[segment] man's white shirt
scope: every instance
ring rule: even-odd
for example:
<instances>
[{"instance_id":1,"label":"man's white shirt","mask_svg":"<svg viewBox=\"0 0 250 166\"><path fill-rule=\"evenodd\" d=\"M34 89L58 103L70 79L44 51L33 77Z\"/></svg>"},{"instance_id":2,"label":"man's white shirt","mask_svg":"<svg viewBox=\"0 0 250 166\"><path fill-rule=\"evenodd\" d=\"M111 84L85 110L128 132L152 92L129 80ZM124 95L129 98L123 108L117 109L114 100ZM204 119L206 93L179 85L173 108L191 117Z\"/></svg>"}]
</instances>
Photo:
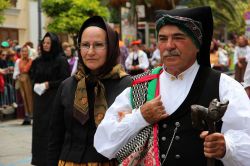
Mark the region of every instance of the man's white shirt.
<instances>
[{"instance_id":1,"label":"man's white shirt","mask_svg":"<svg viewBox=\"0 0 250 166\"><path fill-rule=\"evenodd\" d=\"M250 161L250 102L244 89L241 84L236 81L232 78L224 74L221 74L219 85L219 93L220 101L229 100L229 104L226 112L222 119L223 123L221 132L224 133L226 144L226 155L221 159L224 165L229 166L249 165ZM132 109L130 99L130 87L126 89L117 97L115 101L107 111L104 118L98 127L94 139L94 145L98 152L109 158L114 158L118 151L143 128L149 125L143 117L139 109ZM160 94L166 113L171 114L176 111L186 98L190 90L199 69L199 65L196 61L191 67L179 75L182 77L173 79L174 76L171 75L164 70L161 74L159 79L160 83ZM118 112L129 112L133 112L128 114L120 121L119 120Z\"/></svg>"}]
</instances>

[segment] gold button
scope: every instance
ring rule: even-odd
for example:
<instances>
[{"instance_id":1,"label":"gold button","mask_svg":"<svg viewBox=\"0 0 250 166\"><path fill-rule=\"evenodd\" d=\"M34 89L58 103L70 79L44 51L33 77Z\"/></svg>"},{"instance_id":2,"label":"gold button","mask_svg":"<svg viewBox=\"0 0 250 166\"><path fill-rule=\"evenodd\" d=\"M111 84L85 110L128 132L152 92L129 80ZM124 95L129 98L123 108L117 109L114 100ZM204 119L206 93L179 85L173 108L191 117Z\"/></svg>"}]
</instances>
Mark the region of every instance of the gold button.
<instances>
[{"instance_id":1,"label":"gold button","mask_svg":"<svg viewBox=\"0 0 250 166\"><path fill-rule=\"evenodd\" d=\"M183 74L180 74L178 77L178 79L183 80L183 76L184 78Z\"/></svg>"},{"instance_id":2,"label":"gold button","mask_svg":"<svg viewBox=\"0 0 250 166\"><path fill-rule=\"evenodd\" d=\"M170 77L171 81L173 81L177 78L173 76L172 76Z\"/></svg>"}]
</instances>

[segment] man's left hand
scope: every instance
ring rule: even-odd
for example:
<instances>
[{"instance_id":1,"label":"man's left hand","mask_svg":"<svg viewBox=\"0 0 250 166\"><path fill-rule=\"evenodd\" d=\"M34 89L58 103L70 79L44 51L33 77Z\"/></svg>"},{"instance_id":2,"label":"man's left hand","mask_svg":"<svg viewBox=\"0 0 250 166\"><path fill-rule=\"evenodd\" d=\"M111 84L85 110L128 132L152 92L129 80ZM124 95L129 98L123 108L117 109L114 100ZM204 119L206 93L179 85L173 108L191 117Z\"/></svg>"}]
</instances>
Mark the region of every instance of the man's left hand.
<instances>
[{"instance_id":1,"label":"man's left hand","mask_svg":"<svg viewBox=\"0 0 250 166\"><path fill-rule=\"evenodd\" d=\"M204 153L207 158L223 158L226 152L226 145L224 137L224 135L220 133L213 133L208 135L208 131L203 131L200 135L201 138L204 139Z\"/></svg>"}]
</instances>

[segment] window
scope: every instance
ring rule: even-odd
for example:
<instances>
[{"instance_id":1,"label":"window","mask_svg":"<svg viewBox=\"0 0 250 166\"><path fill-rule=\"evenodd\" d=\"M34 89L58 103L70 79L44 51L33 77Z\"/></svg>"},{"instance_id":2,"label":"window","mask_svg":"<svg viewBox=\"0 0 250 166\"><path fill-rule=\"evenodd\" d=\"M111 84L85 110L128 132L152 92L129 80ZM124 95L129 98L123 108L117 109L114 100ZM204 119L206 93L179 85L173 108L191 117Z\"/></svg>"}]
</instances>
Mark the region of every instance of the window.
<instances>
[{"instance_id":1,"label":"window","mask_svg":"<svg viewBox=\"0 0 250 166\"><path fill-rule=\"evenodd\" d=\"M17 40L18 42L18 29L6 28L0 28L0 42L3 41L10 39L13 40Z\"/></svg>"},{"instance_id":2,"label":"window","mask_svg":"<svg viewBox=\"0 0 250 166\"><path fill-rule=\"evenodd\" d=\"M12 7L16 7L17 1L18 0L10 0L11 5Z\"/></svg>"}]
</instances>

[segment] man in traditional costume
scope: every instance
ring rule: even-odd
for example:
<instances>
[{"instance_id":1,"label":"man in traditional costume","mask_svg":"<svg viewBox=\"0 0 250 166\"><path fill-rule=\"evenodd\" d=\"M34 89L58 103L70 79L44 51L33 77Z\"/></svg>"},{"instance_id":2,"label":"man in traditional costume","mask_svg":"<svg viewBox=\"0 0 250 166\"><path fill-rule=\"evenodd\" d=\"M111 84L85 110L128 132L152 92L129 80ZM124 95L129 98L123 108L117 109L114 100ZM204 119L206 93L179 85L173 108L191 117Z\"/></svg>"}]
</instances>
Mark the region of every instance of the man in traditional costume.
<instances>
[{"instance_id":1,"label":"man in traditional costume","mask_svg":"<svg viewBox=\"0 0 250 166\"><path fill-rule=\"evenodd\" d=\"M140 48L141 41L140 40L136 40L131 43L132 47L132 52L129 53L128 57L127 57L125 62L125 66L127 70L130 75L134 75L142 73L146 70L148 69L149 65L149 61L146 53L142 50Z\"/></svg>"},{"instance_id":2,"label":"man in traditional costume","mask_svg":"<svg viewBox=\"0 0 250 166\"><path fill-rule=\"evenodd\" d=\"M206 165L207 158L212 158L216 159L216 165L228 165L232 166L245 165L249 165L250 161L250 110L250 105L249 100L243 87L238 82L226 75L217 72L210 68L209 51L213 30L213 23L211 7L198 7L200 8L183 9L179 9L167 11L163 10L157 12L156 28L159 48L163 65L150 71L147 71L140 75L134 76L132 86L124 90L116 99L105 115L95 134L94 145L98 152L109 158L117 158L121 165L169 166L181 166L186 165L199 166ZM226 112L220 121L216 122L216 132L211 134L207 132L208 128L206 126L203 130L199 130L193 127L191 117L191 105L197 104L208 108L211 101L216 98L222 102L228 100L229 102Z\"/></svg>"}]
</instances>

